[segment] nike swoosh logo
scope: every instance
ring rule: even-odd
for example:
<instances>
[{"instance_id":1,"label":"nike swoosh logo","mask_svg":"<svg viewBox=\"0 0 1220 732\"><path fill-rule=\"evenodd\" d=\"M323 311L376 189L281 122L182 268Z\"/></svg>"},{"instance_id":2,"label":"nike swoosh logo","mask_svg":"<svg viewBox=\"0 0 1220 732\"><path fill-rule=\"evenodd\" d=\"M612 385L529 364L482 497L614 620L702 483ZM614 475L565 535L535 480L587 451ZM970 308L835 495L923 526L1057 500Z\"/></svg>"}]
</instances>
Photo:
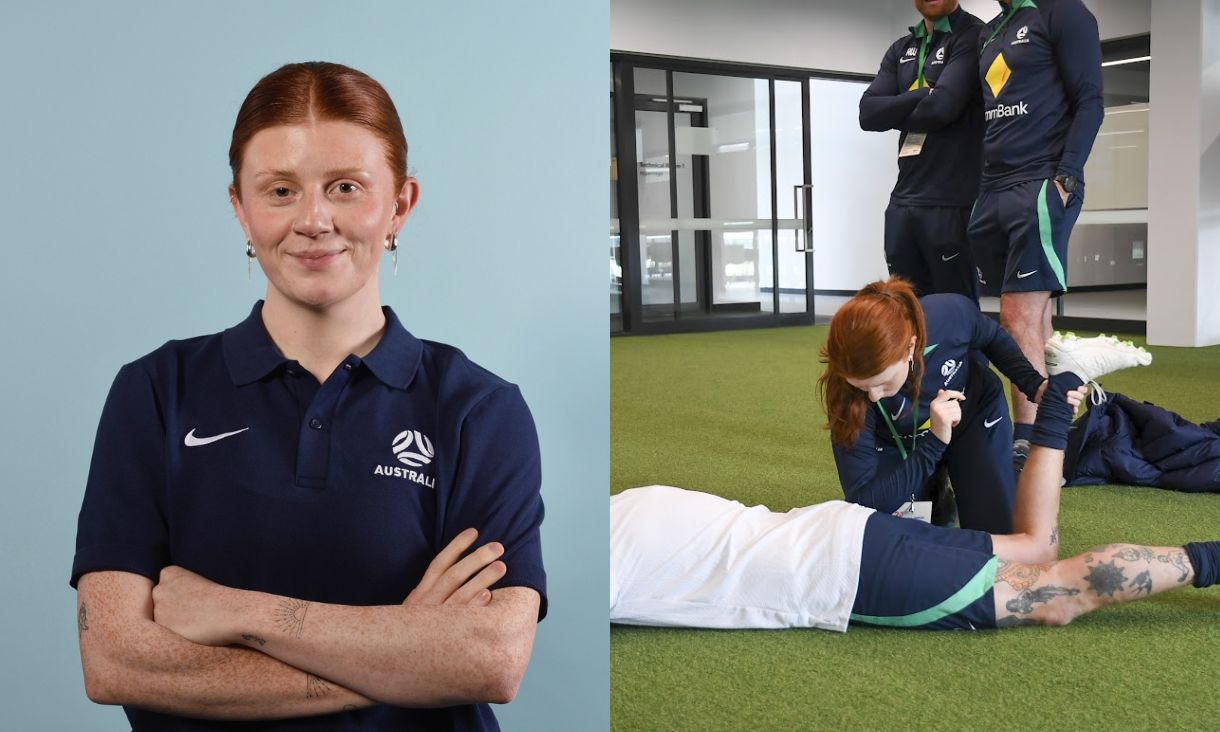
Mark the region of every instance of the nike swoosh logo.
<instances>
[{"instance_id":1,"label":"nike swoosh logo","mask_svg":"<svg viewBox=\"0 0 1220 732\"><path fill-rule=\"evenodd\" d=\"M904 58L899 61L900 64L911 62L917 60L914 58Z\"/></svg>"},{"instance_id":2,"label":"nike swoosh logo","mask_svg":"<svg viewBox=\"0 0 1220 732\"><path fill-rule=\"evenodd\" d=\"M989 429L997 423L1003 419L1000 417L990 421L986 420L984 422L984 427Z\"/></svg>"},{"instance_id":3,"label":"nike swoosh logo","mask_svg":"<svg viewBox=\"0 0 1220 732\"><path fill-rule=\"evenodd\" d=\"M943 254L942 257L942 261L946 262L951 260L955 258L960 255L960 251L951 256L947 257L946 258Z\"/></svg>"},{"instance_id":4,"label":"nike swoosh logo","mask_svg":"<svg viewBox=\"0 0 1220 732\"><path fill-rule=\"evenodd\" d=\"M1017 277L1018 279L1025 278L1034 274L1038 271L1034 270L1029 272L1024 273L1018 272Z\"/></svg>"},{"instance_id":5,"label":"nike swoosh logo","mask_svg":"<svg viewBox=\"0 0 1220 732\"><path fill-rule=\"evenodd\" d=\"M196 437L194 428L184 437L184 445L191 447L206 445L247 431L249 427L208 437Z\"/></svg>"},{"instance_id":6,"label":"nike swoosh logo","mask_svg":"<svg viewBox=\"0 0 1220 732\"><path fill-rule=\"evenodd\" d=\"M896 412L890 414L891 419L895 420L899 418L906 403L904 396L901 404Z\"/></svg>"}]
</instances>

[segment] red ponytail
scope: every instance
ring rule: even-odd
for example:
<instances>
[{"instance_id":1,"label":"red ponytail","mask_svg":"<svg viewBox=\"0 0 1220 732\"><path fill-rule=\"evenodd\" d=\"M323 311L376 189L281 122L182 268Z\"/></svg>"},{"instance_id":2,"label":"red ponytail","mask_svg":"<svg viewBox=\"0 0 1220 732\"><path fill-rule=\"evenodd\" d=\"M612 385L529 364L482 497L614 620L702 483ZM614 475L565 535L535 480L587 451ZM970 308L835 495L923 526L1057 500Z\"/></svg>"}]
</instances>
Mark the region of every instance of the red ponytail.
<instances>
[{"instance_id":1,"label":"red ponytail","mask_svg":"<svg viewBox=\"0 0 1220 732\"><path fill-rule=\"evenodd\" d=\"M831 322L826 344L821 350L820 360L827 367L817 383L828 417L832 440L842 446L849 446L855 442L865 425L866 412L871 404L865 392L850 385L846 379L864 380L876 376L907 355L911 337L916 337L909 382L914 388L913 400L917 401L924 365L922 356L926 340L926 330L922 309L910 284L899 276L867 285L837 311Z\"/></svg>"}]
</instances>

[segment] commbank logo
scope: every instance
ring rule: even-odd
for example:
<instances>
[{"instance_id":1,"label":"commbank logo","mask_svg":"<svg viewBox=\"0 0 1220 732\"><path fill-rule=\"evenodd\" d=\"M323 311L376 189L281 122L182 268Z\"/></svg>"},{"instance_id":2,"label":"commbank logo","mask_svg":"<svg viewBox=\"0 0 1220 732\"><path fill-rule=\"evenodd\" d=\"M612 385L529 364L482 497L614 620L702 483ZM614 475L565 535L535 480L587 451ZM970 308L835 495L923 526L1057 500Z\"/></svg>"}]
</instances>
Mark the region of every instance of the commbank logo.
<instances>
[{"instance_id":1,"label":"commbank logo","mask_svg":"<svg viewBox=\"0 0 1220 732\"><path fill-rule=\"evenodd\" d=\"M999 53L984 76L984 80L992 93L993 98L998 98L1002 90L1011 76L1012 72L1005 59L1003 53Z\"/></svg>"},{"instance_id":2,"label":"commbank logo","mask_svg":"<svg viewBox=\"0 0 1220 732\"><path fill-rule=\"evenodd\" d=\"M1001 118L1009 117L1022 116L1028 114L1028 108L1026 102L1022 101L1012 105L1000 105L985 112L985 120L990 121Z\"/></svg>"},{"instance_id":3,"label":"commbank logo","mask_svg":"<svg viewBox=\"0 0 1220 732\"><path fill-rule=\"evenodd\" d=\"M430 439L417 430L405 430L393 438L392 449L398 461L413 467L418 467L429 464L436 454Z\"/></svg>"}]
</instances>

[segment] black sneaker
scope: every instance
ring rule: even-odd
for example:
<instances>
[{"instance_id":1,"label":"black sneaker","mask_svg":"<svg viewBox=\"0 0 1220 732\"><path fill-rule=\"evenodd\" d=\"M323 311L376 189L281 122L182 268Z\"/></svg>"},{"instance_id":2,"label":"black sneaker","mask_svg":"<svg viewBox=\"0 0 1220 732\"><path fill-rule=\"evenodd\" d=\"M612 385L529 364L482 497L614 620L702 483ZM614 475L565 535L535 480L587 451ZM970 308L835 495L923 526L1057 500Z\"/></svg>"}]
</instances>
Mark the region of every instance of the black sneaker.
<instances>
[{"instance_id":1,"label":"black sneaker","mask_svg":"<svg viewBox=\"0 0 1220 732\"><path fill-rule=\"evenodd\" d=\"M1030 444L1028 440L1022 439L1016 439L1013 444L1013 464L1015 472L1019 477L1022 472L1030 451Z\"/></svg>"}]
</instances>

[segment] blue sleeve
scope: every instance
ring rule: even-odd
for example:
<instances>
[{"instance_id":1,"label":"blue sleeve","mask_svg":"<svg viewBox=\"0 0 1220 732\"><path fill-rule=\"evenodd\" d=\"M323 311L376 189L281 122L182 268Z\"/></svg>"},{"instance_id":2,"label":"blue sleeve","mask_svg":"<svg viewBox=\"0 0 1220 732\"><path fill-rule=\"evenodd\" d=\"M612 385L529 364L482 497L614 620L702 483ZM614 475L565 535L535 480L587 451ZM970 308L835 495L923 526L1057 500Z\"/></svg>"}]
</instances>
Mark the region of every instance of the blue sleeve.
<instances>
[{"instance_id":1,"label":"blue sleeve","mask_svg":"<svg viewBox=\"0 0 1220 732\"><path fill-rule=\"evenodd\" d=\"M165 479L165 428L163 416L148 373L139 365L129 364L120 370L111 388L100 419L82 506L79 514L75 556L69 583L75 588L81 575L94 571L115 570L136 573L157 581L161 569L169 564L168 531L163 504Z\"/></svg>"},{"instance_id":2,"label":"blue sleeve","mask_svg":"<svg viewBox=\"0 0 1220 732\"><path fill-rule=\"evenodd\" d=\"M899 89L897 79L897 62L896 57L902 44L896 43L887 50L877 75L863 94L859 107L859 121L861 129L868 131L884 131L900 128L916 105L929 94L929 88L924 88L908 91Z\"/></svg>"},{"instance_id":3,"label":"blue sleeve","mask_svg":"<svg viewBox=\"0 0 1220 732\"><path fill-rule=\"evenodd\" d=\"M1099 34L1096 19L1080 0L1060 0L1054 6L1048 19L1050 38L1059 72L1070 107L1071 123L1066 136L1063 153L1058 166L1058 172L1082 178L1084 166L1104 117L1103 88Z\"/></svg>"},{"instance_id":4,"label":"blue sleeve","mask_svg":"<svg viewBox=\"0 0 1220 732\"><path fill-rule=\"evenodd\" d=\"M522 585L536 590L540 596L539 621L547 613L547 597L539 528L545 514L541 497L541 463L538 439L533 419L517 387L509 385L499 388L487 395L470 412L462 424L460 446L461 452L452 490L442 523L442 546L447 545L460 531L472 527L480 531L476 547L492 541L498 541L506 548L501 558L508 572L491 589Z\"/></svg>"},{"instance_id":5,"label":"blue sleeve","mask_svg":"<svg viewBox=\"0 0 1220 732\"><path fill-rule=\"evenodd\" d=\"M972 322L970 348L982 352L992 364L1020 390L1030 401L1034 401L1037 391L1046 378L1034 368L1009 334L993 319L983 314L966 297L961 297L963 315Z\"/></svg>"},{"instance_id":6,"label":"blue sleeve","mask_svg":"<svg viewBox=\"0 0 1220 732\"><path fill-rule=\"evenodd\" d=\"M832 448L845 497L848 501L888 513L893 513L914 494L920 494L926 482L933 474L948 446L929 432L919 440L913 453L896 465L882 466L882 460L876 448L873 416L870 410L864 429L853 446L847 448L833 443Z\"/></svg>"},{"instance_id":7,"label":"blue sleeve","mask_svg":"<svg viewBox=\"0 0 1220 732\"><path fill-rule=\"evenodd\" d=\"M960 117L973 99L982 98L978 67L978 37L981 26L976 25L962 31L960 37L955 37L949 57L929 95L921 100L905 121L904 130L915 132L930 132L946 127Z\"/></svg>"}]
</instances>

